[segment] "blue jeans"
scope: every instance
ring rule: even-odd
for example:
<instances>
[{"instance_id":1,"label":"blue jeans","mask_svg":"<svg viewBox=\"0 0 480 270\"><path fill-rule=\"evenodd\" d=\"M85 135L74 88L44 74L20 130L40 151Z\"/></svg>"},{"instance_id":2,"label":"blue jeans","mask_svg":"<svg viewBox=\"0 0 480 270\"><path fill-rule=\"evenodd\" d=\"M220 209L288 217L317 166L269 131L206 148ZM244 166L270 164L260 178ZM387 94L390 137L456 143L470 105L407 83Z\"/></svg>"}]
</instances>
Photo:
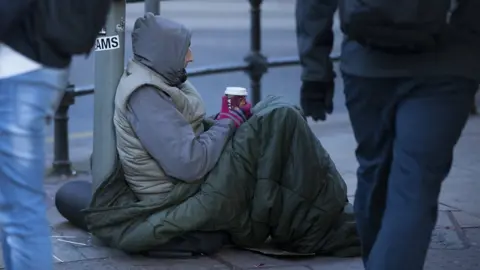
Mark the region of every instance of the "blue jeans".
<instances>
[{"instance_id":1,"label":"blue jeans","mask_svg":"<svg viewBox=\"0 0 480 270\"><path fill-rule=\"evenodd\" d=\"M43 183L45 171L45 130L47 122L51 117L53 109L65 89L68 75L66 70L43 69L0 80L0 227L2 239L3 256L7 270L25 270L29 269L48 270L53 269L53 263L51 241L49 224L46 217L46 199L44 194Z\"/></svg>"},{"instance_id":2,"label":"blue jeans","mask_svg":"<svg viewBox=\"0 0 480 270\"><path fill-rule=\"evenodd\" d=\"M344 74L346 103L357 143L356 155L359 165L357 173L358 182L354 205L359 234L362 242L363 260L367 270L419 270L423 269L432 233L437 219L438 201L442 182L450 172L453 156L453 151L467 120L478 82L464 78L452 77L409 78L364 78Z\"/></svg>"}]
</instances>

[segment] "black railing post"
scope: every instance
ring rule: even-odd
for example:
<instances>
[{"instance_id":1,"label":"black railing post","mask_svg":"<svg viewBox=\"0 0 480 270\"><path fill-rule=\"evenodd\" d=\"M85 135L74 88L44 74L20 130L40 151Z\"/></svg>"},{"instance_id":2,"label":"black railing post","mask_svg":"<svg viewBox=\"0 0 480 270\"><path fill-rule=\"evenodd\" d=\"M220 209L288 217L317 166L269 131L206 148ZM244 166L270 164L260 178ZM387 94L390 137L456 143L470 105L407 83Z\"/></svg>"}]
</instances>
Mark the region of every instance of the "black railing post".
<instances>
[{"instance_id":1,"label":"black railing post","mask_svg":"<svg viewBox=\"0 0 480 270\"><path fill-rule=\"evenodd\" d=\"M67 88L59 106L55 113L54 118L54 157L52 169L52 174L54 175L71 176L75 174L75 172L72 168L71 162L69 158L69 151L68 122L69 118L68 113L69 107L74 104L75 96L75 91L73 85L69 85Z\"/></svg>"},{"instance_id":2,"label":"black railing post","mask_svg":"<svg viewBox=\"0 0 480 270\"><path fill-rule=\"evenodd\" d=\"M248 65L246 72L249 75L251 84L251 92L253 106L261 100L261 80L263 76L268 70L268 62L266 58L261 51L261 40L262 36L261 29L261 8L262 0L249 0L250 6L251 18L250 41L250 52L244 59Z\"/></svg>"}]
</instances>

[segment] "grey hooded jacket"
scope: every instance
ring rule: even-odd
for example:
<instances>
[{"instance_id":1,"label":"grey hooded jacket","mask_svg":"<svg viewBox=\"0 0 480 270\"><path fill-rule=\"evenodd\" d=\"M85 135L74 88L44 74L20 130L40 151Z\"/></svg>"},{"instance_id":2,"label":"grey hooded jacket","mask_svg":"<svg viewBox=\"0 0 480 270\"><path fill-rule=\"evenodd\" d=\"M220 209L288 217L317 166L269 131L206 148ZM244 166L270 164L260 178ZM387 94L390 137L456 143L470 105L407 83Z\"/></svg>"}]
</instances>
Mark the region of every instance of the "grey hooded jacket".
<instances>
[{"instance_id":1,"label":"grey hooded jacket","mask_svg":"<svg viewBox=\"0 0 480 270\"><path fill-rule=\"evenodd\" d=\"M130 61L117 89L114 122L117 134L117 147L127 181L140 199L158 198L159 193L168 193L174 179L182 181L194 181L200 179L210 171L217 161L227 140L234 130L234 124L229 120L216 121L206 132L203 125L205 114L203 103L198 93L188 81L184 82L185 57L190 43L191 34L184 26L153 14L148 14L136 21L132 35L134 59Z\"/></svg>"},{"instance_id":2,"label":"grey hooded jacket","mask_svg":"<svg viewBox=\"0 0 480 270\"><path fill-rule=\"evenodd\" d=\"M436 52L411 55L393 55L366 48L354 41L345 37L342 48L341 70L347 74L366 77L413 77L436 76L457 76L480 80L480 0L452 0L452 10L451 23L455 29L455 33L442 50ZM333 44L333 33L332 29L334 14L337 8L338 0L297 0L296 12L298 48L302 67L302 81L325 81L332 80L333 76L332 64L329 58Z\"/></svg>"}]
</instances>

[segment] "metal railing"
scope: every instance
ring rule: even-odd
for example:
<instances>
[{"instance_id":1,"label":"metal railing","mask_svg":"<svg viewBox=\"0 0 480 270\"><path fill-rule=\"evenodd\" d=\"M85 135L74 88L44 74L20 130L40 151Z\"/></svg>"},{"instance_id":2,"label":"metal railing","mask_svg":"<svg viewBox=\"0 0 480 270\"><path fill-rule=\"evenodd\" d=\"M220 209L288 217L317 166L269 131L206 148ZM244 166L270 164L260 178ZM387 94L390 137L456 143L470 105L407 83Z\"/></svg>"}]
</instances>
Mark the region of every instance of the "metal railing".
<instances>
[{"instance_id":1,"label":"metal railing","mask_svg":"<svg viewBox=\"0 0 480 270\"><path fill-rule=\"evenodd\" d=\"M250 29L250 51L244 59L244 63L237 63L209 66L189 70L188 75L190 77L218 74L243 71L250 77L250 88L252 95L252 103L255 104L259 102L261 98L261 82L263 75L268 72L268 68L288 66L299 64L298 57L285 57L268 59L261 53L261 5L264 0L249 0L250 8L250 18L251 22ZM74 104L75 98L87 95L93 94L95 90L93 86L81 87L70 85L67 89L60 105L55 114L54 121L54 159L51 173L55 175L64 175L69 176L75 173L72 167L69 154L68 113L70 106ZM333 59L337 61L339 57L335 56ZM129 2L141 2L139 1L126 1Z\"/></svg>"}]
</instances>

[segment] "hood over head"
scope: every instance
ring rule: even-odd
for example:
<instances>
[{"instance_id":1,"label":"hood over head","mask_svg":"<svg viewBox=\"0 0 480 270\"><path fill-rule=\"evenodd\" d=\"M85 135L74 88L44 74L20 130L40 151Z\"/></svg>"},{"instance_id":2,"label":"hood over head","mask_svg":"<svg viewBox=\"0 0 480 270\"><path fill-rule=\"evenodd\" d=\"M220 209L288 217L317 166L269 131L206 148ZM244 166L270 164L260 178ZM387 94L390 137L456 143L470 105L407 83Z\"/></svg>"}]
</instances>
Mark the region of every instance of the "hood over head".
<instances>
[{"instance_id":1,"label":"hood over head","mask_svg":"<svg viewBox=\"0 0 480 270\"><path fill-rule=\"evenodd\" d=\"M134 59L148 67L163 77L167 85L176 86L186 81L185 59L191 40L191 32L183 25L160 16L156 16L151 13L147 13L144 17L141 17L136 20L132 34L132 47Z\"/></svg>"}]
</instances>

